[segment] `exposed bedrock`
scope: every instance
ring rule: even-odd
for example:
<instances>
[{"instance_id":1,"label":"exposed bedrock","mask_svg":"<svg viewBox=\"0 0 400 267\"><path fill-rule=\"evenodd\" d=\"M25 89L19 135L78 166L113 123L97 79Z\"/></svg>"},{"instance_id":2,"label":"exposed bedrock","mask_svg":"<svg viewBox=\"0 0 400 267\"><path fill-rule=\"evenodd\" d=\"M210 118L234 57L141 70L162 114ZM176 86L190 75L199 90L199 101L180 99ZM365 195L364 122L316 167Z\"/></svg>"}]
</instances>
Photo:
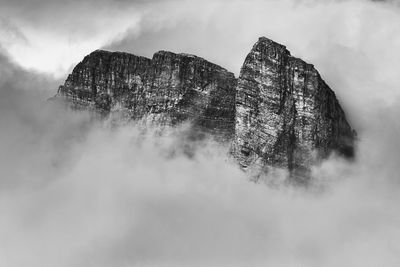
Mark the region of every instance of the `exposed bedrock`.
<instances>
[{"instance_id":1,"label":"exposed bedrock","mask_svg":"<svg viewBox=\"0 0 400 267\"><path fill-rule=\"evenodd\" d=\"M220 141L230 143L232 154L243 169L264 172L273 167L286 169L300 182L308 179L311 166L334 151L346 157L353 157L355 134L347 121L335 95L312 65L292 56L286 47L262 36L247 56L237 80L232 73L219 66L199 57L192 55L162 51L155 53L152 59L126 53L97 50L88 55L73 70L63 85L59 87L56 99L66 99L69 106L78 109L88 109L101 116L127 120L143 120L147 123L175 125L187 121L191 122L193 132L210 134Z\"/></svg>"},{"instance_id":2,"label":"exposed bedrock","mask_svg":"<svg viewBox=\"0 0 400 267\"><path fill-rule=\"evenodd\" d=\"M335 151L347 157L353 156L355 134L346 119L344 112L340 106L334 93L323 80L314 66L292 56L286 47L262 36L246 57L239 76L236 94L236 120L235 124L234 153L240 164L244 167L256 167L273 166L286 168L297 177L309 177L310 166L320 159L328 156L330 152Z\"/></svg>"}]
</instances>

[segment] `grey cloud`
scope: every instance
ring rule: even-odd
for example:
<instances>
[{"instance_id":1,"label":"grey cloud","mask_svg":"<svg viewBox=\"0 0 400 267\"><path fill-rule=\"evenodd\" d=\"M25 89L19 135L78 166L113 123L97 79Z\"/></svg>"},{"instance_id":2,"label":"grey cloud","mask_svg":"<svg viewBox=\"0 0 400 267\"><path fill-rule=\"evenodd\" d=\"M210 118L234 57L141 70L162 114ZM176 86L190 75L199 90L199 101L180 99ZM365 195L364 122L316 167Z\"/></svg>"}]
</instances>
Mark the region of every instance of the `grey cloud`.
<instances>
[{"instance_id":1,"label":"grey cloud","mask_svg":"<svg viewBox=\"0 0 400 267\"><path fill-rule=\"evenodd\" d=\"M26 37L20 30L17 26L12 23L9 19L3 18L0 17L0 29L2 32L2 37L6 40L1 40L6 43L5 45L14 43L15 42L19 42L28 43L28 39Z\"/></svg>"},{"instance_id":2,"label":"grey cloud","mask_svg":"<svg viewBox=\"0 0 400 267\"><path fill-rule=\"evenodd\" d=\"M116 128L90 122L85 115L72 113L44 101L55 92L60 81L19 68L5 56L0 57L0 242L0 264L10 267L37 266L249 266L399 266L399 192L400 124L397 118L400 113L398 84L399 52L397 48L399 28L396 15L386 7L368 4L352 5L360 1L311 7L290 5L277 1L268 23L260 6L215 6L213 10L196 16L189 6L168 6L172 10L177 7L173 17L154 17L142 22L142 32L131 31L124 42L110 44L110 49L119 49L147 55L158 49L168 49L196 53L233 70L238 70L246 53L259 35L266 35L286 44L293 53L314 63L327 81L336 91L358 131L360 140L356 161L351 164L333 156L314 169L315 183L308 189L289 188L282 185L274 188L248 182L242 173L225 160L225 150L210 143L202 144L191 159L179 150L179 129L171 129L167 134L156 139L151 131L143 136L141 129L134 125ZM245 18L238 16L244 11L261 11ZM253 28L238 26L248 22ZM155 8L149 15L159 14ZM170 150L178 150L172 158ZM230 22L240 20L232 27Z\"/></svg>"},{"instance_id":3,"label":"grey cloud","mask_svg":"<svg viewBox=\"0 0 400 267\"><path fill-rule=\"evenodd\" d=\"M34 73L23 70L10 61L6 56L0 53L0 126L1 130L0 147L0 166L1 170L0 191L8 190L21 183L35 184L51 177L60 171L57 167L69 152L67 146L80 135L79 129L85 129L84 119L77 119L81 117L65 113L55 104L46 103L46 99L53 95L56 87L60 82L44 75ZM42 173L43 168L47 171Z\"/></svg>"}]
</instances>

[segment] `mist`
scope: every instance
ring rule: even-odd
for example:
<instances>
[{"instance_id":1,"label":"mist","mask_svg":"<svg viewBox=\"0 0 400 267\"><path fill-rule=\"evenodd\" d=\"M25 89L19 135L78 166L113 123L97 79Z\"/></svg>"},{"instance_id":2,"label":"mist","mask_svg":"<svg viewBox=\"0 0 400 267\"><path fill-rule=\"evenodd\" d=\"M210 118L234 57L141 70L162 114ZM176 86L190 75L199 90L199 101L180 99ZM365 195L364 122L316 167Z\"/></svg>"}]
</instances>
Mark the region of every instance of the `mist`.
<instances>
[{"instance_id":1,"label":"mist","mask_svg":"<svg viewBox=\"0 0 400 267\"><path fill-rule=\"evenodd\" d=\"M0 76L0 266L14 267L29 266L305 266L400 266L400 260L400 191L400 121L399 71L400 67L400 11L396 1L233 1L164 1L116 1L102 1L101 13L90 13L90 0L77 11L73 0L65 11L65 22L77 14L88 12L89 27L83 22L59 23L49 30L53 16L42 16L65 6L63 1L37 1L33 4L37 8L5 1L9 16L0 22L1 30L13 38L1 38ZM100 47L148 56L160 49L193 53L215 62L238 74L246 54L261 34L287 45L292 54L313 63L337 95L358 135L356 158L352 163L333 155L313 169L312 183L307 188L290 186L283 182L285 174L277 173L266 178L266 182L254 183L226 156L228 148L220 146L210 138L196 143L183 143L186 125L162 129L133 124L115 126L106 121L95 121L85 112L73 112L47 99L52 96L65 77L59 78L82 54ZM71 48L70 43L54 48L48 57L44 53L31 56L31 63L21 64L22 59L13 55L28 42L33 52L36 45L48 46L47 41L59 42L56 32L73 33L71 37L77 48L72 59L65 56L50 56ZM113 24L105 23L113 18L105 10L110 7L128 11ZM45 56L51 67L43 67L34 60L39 55ZM38 29L42 29L42 41L30 38ZM29 19L37 30L24 26ZM87 32L92 32L89 42L85 38ZM61 67L56 61L66 58ZM116 36L113 30L123 26ZM107 30L98 35L105 26Z\"/></svg>"}]
</instances>

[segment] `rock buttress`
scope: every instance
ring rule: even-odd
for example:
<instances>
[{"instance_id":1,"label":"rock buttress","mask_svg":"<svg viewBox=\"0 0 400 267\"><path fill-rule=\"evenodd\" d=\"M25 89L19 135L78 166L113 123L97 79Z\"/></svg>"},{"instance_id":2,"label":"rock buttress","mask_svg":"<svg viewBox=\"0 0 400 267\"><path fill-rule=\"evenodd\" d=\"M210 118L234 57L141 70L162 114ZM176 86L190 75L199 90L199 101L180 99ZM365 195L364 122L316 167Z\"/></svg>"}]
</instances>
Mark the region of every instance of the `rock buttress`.
<instances>
[{"instance_id":1,"label":"rock buttress","mask_svg":"<svg viewBox=\"0 0 400 267\"><path fill-rule=\"evenodd\" d=\"M119 52L110 52L97 50L84 58L74 69L67 79L64 85L60 86L57 96L64 98L76 108L90 109L105 116L116 116L131 119L142 119L151 120L155 123L165 123L174 124L189 120L193 122L194 130L209 132L227 139L231 138L234 132L235 100L235 92L236 80L233 74L216 65L196 56L162 51L155 53L152 59Z\"/></svg>"},{"instance_id":2,"label":"rock buttress","mask_svg":"<svg viewBox=\"0 0 400 267\"><path fill-rule=\"evenodd\" d=\"M310 166L319 159L327 157L330 152L335 151L349 157L353 157L354 133L347 121L345 115L336 98L334 93L322 79L317 71L312 65L292 56L286 47L263 37L254 46L247 56L241 70L237 86L235 136L233 153L243 168L264 168L270 166L288 169L292 175L300 179L309 177Z\"/></svg>"}]
</instances>

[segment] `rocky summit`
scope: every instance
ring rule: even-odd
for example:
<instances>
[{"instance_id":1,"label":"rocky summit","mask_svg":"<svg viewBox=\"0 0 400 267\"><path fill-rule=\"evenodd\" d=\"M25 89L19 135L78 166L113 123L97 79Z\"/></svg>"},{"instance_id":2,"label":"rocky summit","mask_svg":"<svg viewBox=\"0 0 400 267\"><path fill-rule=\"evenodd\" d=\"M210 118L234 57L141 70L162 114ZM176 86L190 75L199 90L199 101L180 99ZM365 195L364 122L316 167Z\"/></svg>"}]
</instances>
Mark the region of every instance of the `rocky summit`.
<instances>
[{"instance_id":1,"label":"rocky summit","mask_svg":"<svg viewBox=\"0 0 400 267\"><path fill-rule=\"evenodd\" d=\"M115 116L134 120L146 118L147 121L173 125L190 119L195 130L209 132L228 140L233 137L235 125L235 90L237 81L233 74L222 68L199 57L186 54L179 54L163 51L158 52L150 59L125 53L97 50L88 55L76 66L63 85L59 87L57 96L66 99L75 108L81 108L93 110L104 116Z\"/></svg>"},{"instance_id":2,"label":"rocky summit","mask_svg":"<svg viewBox=\"0 0 400 267\"><path fill-rule=\"evenodd\" d=\"M269 39L262 37L254 46L246 58L241 70L236 89L236 113L234 147L234 155L242 166L246 167L250 166L263 169L266 165L287 168L294 176L306 178L309 176L310 166L320 159L325 158L333 151L348 157L353 157L355 131L349 125L334 93L323 80L314 66L292 56L285 46L276 43Z\"/></svg>"},{"instance_id":3,"label":"rocky summit","mask_svg":"<svg viewBox=\"0 0 400 267\"><path fill-rule=\"evenodd\" d=\"M353 158L355 133L347 121L335 95L312 65L292 56L286 47L262 36L248 54L237 79L232 73L221 67L197 56L163 51L157 52L151 59L126 53L97 50L85 57L73 70L63 85L60 86L55 99L64 99L73 109L85 109L93 111L103 117L113 117L130 120L141 120L162 125L174 125L189 121L194 132L211 134L215 139L229 144L233 156L244 170L252 170L252 173L265 173L274 168L287 169L294 181L306 182L310 175L310 167L333 152L348 158Z\"/></svg>"}]
</instances>

